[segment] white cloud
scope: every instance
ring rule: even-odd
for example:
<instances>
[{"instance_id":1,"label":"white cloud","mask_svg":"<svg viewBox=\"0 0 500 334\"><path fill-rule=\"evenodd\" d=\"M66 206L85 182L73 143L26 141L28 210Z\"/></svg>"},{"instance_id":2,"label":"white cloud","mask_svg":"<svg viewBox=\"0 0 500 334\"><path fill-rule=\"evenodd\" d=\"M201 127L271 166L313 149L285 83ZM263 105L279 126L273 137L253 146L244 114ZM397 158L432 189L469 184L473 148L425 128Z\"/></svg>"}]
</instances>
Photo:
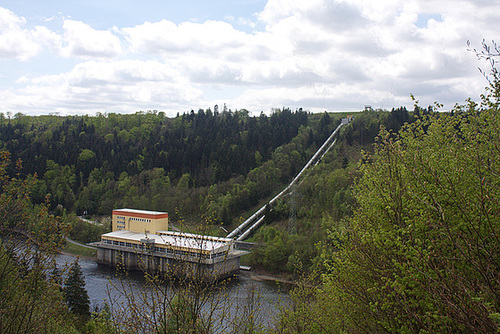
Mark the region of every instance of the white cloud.
<instances>
[{"instance_id":1,"label":"white cloud","mask_svg":"<svg viewBox=\"0 0 500 334\"><path fill-rule=\"evenodd\" d=\"M411 107L410 94L414 94L424 106L438 100L449 108L471 96L477 98L486 82L475 68L482 65L472 53L466 51L468 39L478 48L483 37L489 40L499 37L500 23L495 14L500 11L500 3L493 1L443 0L379 0L268 0L265 8L250 19L227 17L227 22L211 20L199 23L186 22L175 23L168 18L128 27L116 27L111 21L107 30L95 30L84 21L64 20L60 35L42 26L26 29L27 21L7 10L0 10L0 56L28 60L45 48L53 50L53 60L62 55L70 60L72 66L61 73L48 71L44 74L27 73L8 89L0 93L0 97L6 107L26 112L34 105L49 111L53 108L69 112L95 109L105 112L111 109L124 112L142 109L163 109L171 114L223 102L258 112L285 105L319 111L323 110L362 109L365 104L388 108L404 105ZM238 30L237 25L266 28L259 31Z\"/></svg>"},{"instance_id":2,"label":"white cloud","mask_svg":"<svg viewBox=\"0 0 500 334\"><path fill-rule=\"evenodd\" d=\"M0 58L15 58L24 61L37 54L39 50L39 45L34 38L33 32L23 28L26 22L24 18L16 16L14 13L7 9L0 7Z\"/></svg>"},{"instance_id":3,"label":"white cloud","mask_svg":"<svg viewBox=\"0 0 500 334\"><path fill-rule=\"evenodd\" d=\"M25 24L25 19L16 15L11 11L5 8L0 7L0 28L2 32L19 29Z\"/></svg>"},{"instance_id":4,"label":"white cloud","mask_svg":"<svg viewBox=\"0 0 500 334\"><path fill-rule=\"evenodd\" d=\"M62 74L20 78L17 82L26 86L23 90L14 95L12 91L0 92L0 100L9 101L13 109L25 112L30 109L39 113L59 112L63 114L92 113L96 111L109 112L130 112L139 110L156 109L170 110L175 106L172 112L176 112L180 109L187 110L186 106L194 103L202 98L202 92L188 83L182 76L169 66L159 62L132 60L122 61L88 61L77 65L70 71Z\"/></svg>"},{"instance_id":5,"label":"white cloud","mask_svg":"<svg viewBox=\"0 0 500 334\"><path fill-rule=\"evenodd\" d=\"M38 42L41 47L48 47L52 52L57 53L61 46L61 36L54 32L43 26L37 26L32 30L31 34L34 40Z\"/></svg>"},{"instance_id":6,"label":"white cloud","mask_svg":"<svg viewBox=\"0 0 500 334\"><path fill-rule=\"evenodd\" d=\"M256 22L252 19L251 18L239 17L229 16L231 15L225 17L225 21L229 22L230 23L234 23L243 26L247 26L251 28L255 28L256 26Z\"/></svg>"},{"instance_id":7,"label":"white cloud","mask_svg":"<svg viewBox=\"0 0 500 334\"><path fill-rule=\"evenodd\" d=\"M220 21L207 21L202 24L198 23L185 22L178 25L172 22L163 19L162 21L153 23L147 22L136 27L123 29L127 39L131 46L133 51L139 53L188 53L217 54L224 48L241 45L245 41L246 37L245 33L235 30L230 24Z\"/></svg>"},{"instance_id":8,"label":"white cloud","mask_svg":"<svg viewBox=\"0 0 500 334\"><path fill-rule=\"evenodd\" d=\"M107 58L117 56L121 51L121 40L110 31L96 30L83 22L70 20L65 20L63 25L64 33L64 42L65 46L62 49L62 54L66 57L88 57Z\"/></svg>"}]
</instances>

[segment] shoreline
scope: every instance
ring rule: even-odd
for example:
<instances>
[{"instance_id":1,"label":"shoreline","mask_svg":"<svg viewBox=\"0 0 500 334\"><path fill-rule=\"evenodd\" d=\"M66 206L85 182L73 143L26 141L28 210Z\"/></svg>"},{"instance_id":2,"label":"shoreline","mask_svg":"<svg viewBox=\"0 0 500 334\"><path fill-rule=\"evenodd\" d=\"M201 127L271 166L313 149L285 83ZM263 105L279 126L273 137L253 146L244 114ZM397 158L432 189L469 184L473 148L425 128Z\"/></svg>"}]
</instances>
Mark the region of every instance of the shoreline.
<instances>
[{"instance_id":1,"label":"shoreline","mask_svg":"<svg viewBox=\"0 0 500 334\"><path fill-rule=\"evenodd\" d=\"M281 274L274 274L261 270L257 270L253 269L249 271L244 271L240 270L240 275L242 275L246 276L255 281L269 281L278 283L283 284L292 285L296 285L297 283Z\"/></svg>"},{"instance_id":2,"label":"shoreline","mask_svg":"<svg viewBox=\"0 0 500 334\"><path fill-rule=\"evenodd\" d=\"M253 280L261 282L262 281L274 282L282 284L292 285L296 285L296 282L284 277L279 274L271 274L264 271L258 270L253 270L248 271L240 270L239 275L248 277ZM91 260L95 261L97 257L93 256L89 256L78 254L76 254L62 250L58 254L79 258L87 260Z\"/></svg>"},{"instance_id":3,"label":"shoreline","mask_svg":"<svg viewBox=\"0 0 500 334\"><path fill-rule=\"evenodd\" d=\"M88 253L96 252L96 248L91 246L86 245L76 241L70 239L66 236L66 245L58 252L61 254L92 260L95 260L96 254L91 255Z\"/></svg>"},{"instance_id":4,"label":"shoreline","mask_svg":"<svg viewBox=\"0 0 500 334\"><path fill-rule=\"evenodd\" d=\"M249 270L250 271L240 270L238 275L249 277L251 280L260 282L263 281L273 282L283 284L292 285L296 285L297 283L287 277L283 274L278 273L276 274L270 273L260 269L253 269ZM63 249L58 253L63 255L95 261L97 256L90 256L77 253L72 253ZM82 247L95 249L94 247L88 246L67 238L67 241L75 245Z\"/></svg>"},{"instance_id":5,"label":"shoreline","mask_svg":"<svg viewBox=\"0 0 500 334\"><path fill-rule=\"evenodd\" d=\"M94 260L97 258L94 256L88 256L80 254L76 254L62 250L58 252L58 254L63 255L69 256L77 258L79 258L87 260Z\"/></svg>"}]
</instances>

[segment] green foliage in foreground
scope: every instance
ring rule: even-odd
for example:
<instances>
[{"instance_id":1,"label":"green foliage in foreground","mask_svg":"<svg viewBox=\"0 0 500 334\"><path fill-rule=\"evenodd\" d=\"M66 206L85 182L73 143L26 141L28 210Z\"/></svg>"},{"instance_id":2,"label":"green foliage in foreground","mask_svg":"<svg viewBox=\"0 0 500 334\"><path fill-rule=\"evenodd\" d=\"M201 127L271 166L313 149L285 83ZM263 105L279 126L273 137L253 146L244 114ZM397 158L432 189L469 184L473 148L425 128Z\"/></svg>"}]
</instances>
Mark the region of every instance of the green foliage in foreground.
<instances>
[{"instance_id":1,"label":"green foliage in foreground","mask_svg":"<svg viewBox=\"0 0 500 334\"><path fill-rule=\"evenodd\" d=\"M453 113L427 116L404 128L394 137L382 130L374 155L365 158L361 168L363 175L355 187L355 196L359 206L353 216L331 230L329 246L323 252L324 263L327 268L321 288L296 290L296 309L282 318L282 331L288 333L308 332L321 333L491 333L499 331L500 295L500 160L500 115L499 110L500 82L496 80L479 106L470 100L467 106L454 108Z\"/></svg>"},{"instance_id":2,"label":"green foliage in foreground","mask_svg":"<svg viewBox=\"0 0 500 334\"><path fill-rule=\"evenodd\" d=\"M59 249L64 240L63 234L66 230L66 226L53 216L49 214L45 205L33 206L29 201L28 190L33 182L33 178L22 179L9 177L6 172L10 165L9 153L5 152L0 152L0 300L0 333L75 333L72 318L64 304L63 297L57 285L47 277L51 261L51 254Z\"/></svg>"},{"instance_id":3,"label":"green foliage in foreground","mask_svg":"<svg viewBox=\"0 0 500 334\"><path fill-rule=\"evenodd\" d=\"M90 317L90 301L87 292L85 288L85 283L83 273L81 267L76 259L70 267L65 283L64 293L65 299L70 311L74 314L84 318Z\"/></svg>"},{"instance_id":4,"label":"green foliage in foreground","mask_svg":"<svg viewBox=\"0 0 500 334\"><path fill-rule=\"evenodd\" d=\"M0 333L77 333L72 322L72 318L68 313L61 294L57 286L50 281L45 280L45 266L41 263L28 268L24 262L25 257L14 257L6 251L5 247L0 247L0 296ZM43 262L44 255L39 254L31 254L32 258Z\"/></svg>"}]
</instances>

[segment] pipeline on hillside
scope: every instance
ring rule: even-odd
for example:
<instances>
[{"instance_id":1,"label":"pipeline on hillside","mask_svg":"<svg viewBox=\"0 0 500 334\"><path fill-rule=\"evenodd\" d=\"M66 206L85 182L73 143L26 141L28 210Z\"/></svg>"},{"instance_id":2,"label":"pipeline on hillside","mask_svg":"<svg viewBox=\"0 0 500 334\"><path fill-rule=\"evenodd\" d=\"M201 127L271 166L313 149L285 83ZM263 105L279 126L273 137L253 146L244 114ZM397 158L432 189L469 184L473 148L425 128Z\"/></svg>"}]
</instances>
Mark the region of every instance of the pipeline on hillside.
<instances>
[{"instance_id":1,"label":"pipeline on hillside","mask_svg":"<svg viewBox=\"0 0 500 334\"><path fill-rule=\"evenodd\" d=\"M332 133L306 164L285 189L284 189L258 210L230 233L226 236L229 238L239 236L236 240L240 241L244 239L261 224L264 219L264 213L267 206L272 205L275 201L288 192L304 173L315 161L319 162L324 155L329 151L331 147L335 144L336 140L330 145L329 144L342 126L349 123L350 119L343 119L339 125ZM252 224L246 231L245 230L249 224Z\"/></svg>"}]
</instances>

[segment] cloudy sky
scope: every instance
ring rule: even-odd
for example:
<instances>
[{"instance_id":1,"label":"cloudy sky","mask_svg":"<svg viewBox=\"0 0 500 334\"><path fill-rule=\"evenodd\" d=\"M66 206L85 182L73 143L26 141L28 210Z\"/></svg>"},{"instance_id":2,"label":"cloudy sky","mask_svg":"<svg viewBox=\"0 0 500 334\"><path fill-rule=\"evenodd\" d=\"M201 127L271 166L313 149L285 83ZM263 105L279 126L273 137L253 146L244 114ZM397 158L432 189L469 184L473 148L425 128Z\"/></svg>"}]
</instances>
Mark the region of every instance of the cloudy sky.
<instances>
[{"instance_id":1,"label":"cloudy sky","mask_svg":"<svg viewBox=\"0 0 500 334\"><path fill-rule=\"evenodd\" d=\"M487 83L478 70L478 66L487 69L487 65L467 49L467 40L480 49L482 40L500 40L500 0L235 0L84 0L0 0L0 112L23 113L33 115L56 113L62 114L131 113L141 110L160 110L171 116L188 111L225 104L232 109L248 109L253 115L279 107L302 108L312 111L358 111L366 105L387 109L400 106L412 107L411 93L425 106L436 102L444 103L444 111L471 97L477 100Z\"/></svg>"}]
</instances>

